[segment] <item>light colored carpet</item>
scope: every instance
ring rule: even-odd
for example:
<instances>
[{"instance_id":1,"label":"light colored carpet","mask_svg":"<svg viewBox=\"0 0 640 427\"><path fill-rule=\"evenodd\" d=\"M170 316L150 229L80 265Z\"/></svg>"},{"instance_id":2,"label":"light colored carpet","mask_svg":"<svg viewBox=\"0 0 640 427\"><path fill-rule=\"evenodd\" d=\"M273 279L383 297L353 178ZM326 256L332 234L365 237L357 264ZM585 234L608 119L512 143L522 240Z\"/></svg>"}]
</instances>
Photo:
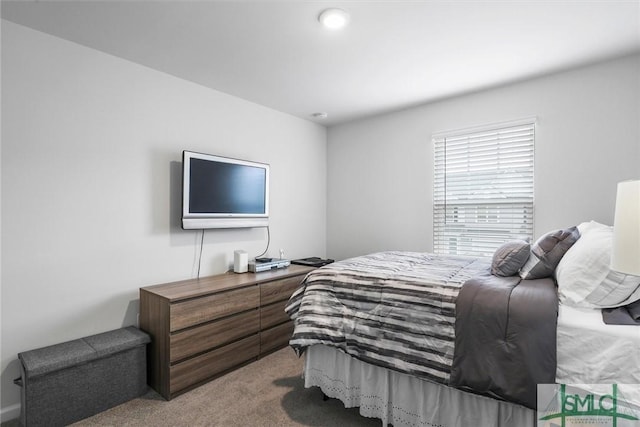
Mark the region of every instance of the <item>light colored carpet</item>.
<instances>
[{"instance_id":1,"label":"light colored carpet","mask_svg":"<svg viewBox=\"0 0 640 427\"><path fill-rule=\"evenodd\" d=\"M291 348L285 348L166 402L153 390L138 398L79 422L73 426L249 426L253 427L268 426L381 426L381 420L360 417L357 408L347 409L339 400L331 399L323 402L321 391L317 388L305 389L302 377L303 359L296 356Z\"/></svg>"}]
</instances>

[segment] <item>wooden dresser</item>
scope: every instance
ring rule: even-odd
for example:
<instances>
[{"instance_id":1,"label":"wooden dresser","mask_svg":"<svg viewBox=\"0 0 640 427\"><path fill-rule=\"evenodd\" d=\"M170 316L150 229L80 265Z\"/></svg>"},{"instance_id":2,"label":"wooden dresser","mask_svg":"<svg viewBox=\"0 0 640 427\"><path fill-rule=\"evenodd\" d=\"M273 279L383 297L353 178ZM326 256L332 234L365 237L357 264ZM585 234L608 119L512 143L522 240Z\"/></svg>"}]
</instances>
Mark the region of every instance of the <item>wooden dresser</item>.
<instances>
[{"instance_id":1,"label":"wooden dresser","mask_svg":"<svg viewBox=\"0 0 640 427\"><path fill-rule=\"evenodd\" d=\"M259 273L225 274L140 288L140 328L151 335L152 341L148 348L148 383L159 393L168 400L249 361L254 360L268 353L287 345L294 326L284 311L284 307L293 292L312 268L294 265L287 268Z\"/></svg>"}]
</instances>

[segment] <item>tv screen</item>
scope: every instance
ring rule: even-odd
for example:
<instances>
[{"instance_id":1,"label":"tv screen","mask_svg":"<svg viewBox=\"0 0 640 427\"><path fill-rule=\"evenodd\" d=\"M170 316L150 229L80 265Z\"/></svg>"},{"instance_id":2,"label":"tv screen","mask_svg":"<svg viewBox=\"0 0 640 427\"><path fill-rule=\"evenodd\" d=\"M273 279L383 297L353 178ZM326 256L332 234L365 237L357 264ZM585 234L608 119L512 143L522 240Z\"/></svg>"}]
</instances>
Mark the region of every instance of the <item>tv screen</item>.
<instances>
[{"instance_id":1,"label":"tv screen","mask_svg":"<svg viewBox=\"0 0 640 427\"><path fill-rule=\"evenodd\" d=\"M183 151L183 200L182 225L184 229L225 228L259 227L268 225L268 211L269 165L260 163L193 152Z\"/></svg>"}]
</instances>

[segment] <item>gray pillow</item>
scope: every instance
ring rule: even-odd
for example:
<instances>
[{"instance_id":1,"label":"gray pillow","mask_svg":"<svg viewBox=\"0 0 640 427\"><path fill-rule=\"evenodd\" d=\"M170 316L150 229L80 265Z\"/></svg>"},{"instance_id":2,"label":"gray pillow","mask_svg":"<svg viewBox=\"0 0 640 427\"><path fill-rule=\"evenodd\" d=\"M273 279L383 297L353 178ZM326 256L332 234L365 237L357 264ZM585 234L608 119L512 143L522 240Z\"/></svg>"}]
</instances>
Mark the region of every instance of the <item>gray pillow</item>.
<instances>
[{"instance_id":1,"label":"gray pillow","mask_svg":"<svg viewBox=\"0 0 640 427\"><path fill-rule=\"evenodd\" d=\"M528 259L520 271L520 275L522 279L538 279L552 276L556 267L564 255L573 244L579 239L580 235L578 228L575 226L569 228L552 231L540 237L533 245Z\"/></svg>"},{"instance_id":2,"label":"gray pillow","mask_svg":"<svg viewBox=\"0 0 640 427\"><path fill-rule=\"evenodd\" d=\"M514 240L506 243L501 246L494 252L491 268L491 272L493 275L506 277L516 275L521 268L529 258L530 250L530 245L528 242L521 240Z\"/></svg>"}]
</instances>

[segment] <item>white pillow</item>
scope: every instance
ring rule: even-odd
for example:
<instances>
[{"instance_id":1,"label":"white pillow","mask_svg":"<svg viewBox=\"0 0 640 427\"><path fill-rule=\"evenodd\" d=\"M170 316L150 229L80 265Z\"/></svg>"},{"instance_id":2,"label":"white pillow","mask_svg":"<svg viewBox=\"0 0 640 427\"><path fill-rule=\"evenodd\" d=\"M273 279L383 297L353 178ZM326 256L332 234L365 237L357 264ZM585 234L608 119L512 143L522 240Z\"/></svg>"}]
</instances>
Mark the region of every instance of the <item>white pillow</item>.
<instances>
[{"instance_id":1,"label":"white pillow","mask_svg":"<svg viewBox=\"0 0 640 427\"><path fill-rule=\"evenodd\" d=\"M583 223L578 226L581 236L562 258L555 271L556 279L558 284L560 301L564 304L576 307L613 307L625 305L640 297L640 277L628 275L613 271L609 268L611 253L613 231L612 227L592 221Z\"/></svg>"}]
</instances>

